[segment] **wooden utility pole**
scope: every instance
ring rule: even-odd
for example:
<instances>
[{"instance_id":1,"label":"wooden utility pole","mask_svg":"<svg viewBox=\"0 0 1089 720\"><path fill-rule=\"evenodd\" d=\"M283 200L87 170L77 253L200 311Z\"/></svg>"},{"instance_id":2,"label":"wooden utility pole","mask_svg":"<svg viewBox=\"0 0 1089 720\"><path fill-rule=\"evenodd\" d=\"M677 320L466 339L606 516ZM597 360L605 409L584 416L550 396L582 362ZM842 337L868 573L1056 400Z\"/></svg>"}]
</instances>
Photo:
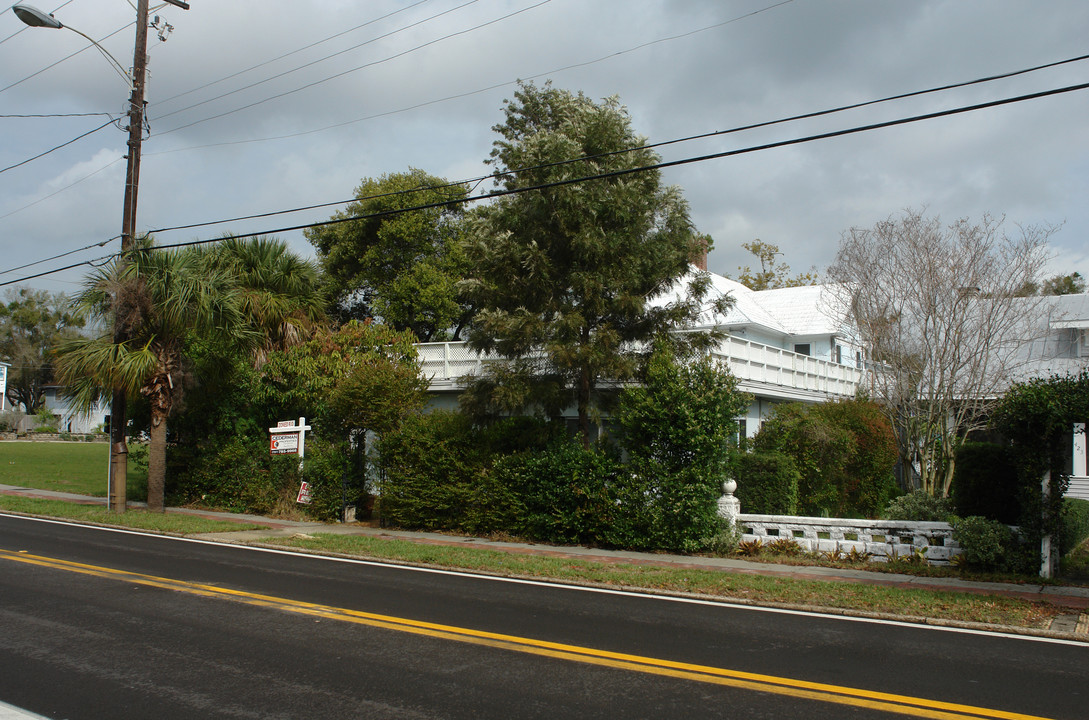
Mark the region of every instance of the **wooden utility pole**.
<instances>
[{"instance_id":1,"label":"wooden utility pole","mask_svg":"<svg viewBox=\"0 0 1089 720\"><path fill-rule=\"evenodd\" d=\"M142 139L143 139L148 23L148 0L138 0L134 56L131 76L132 88L129 104L128 148L121 237L121 265L126 264L135 245L136 220ZM126 512L127 472L127 459L128 451L126 437L127 415L127 401L125 392L115 388L112 394L110 433L111 448L109 482L109 506L112 512ZM114 343L121 344L129 340L130 333L131 287L124 282L118 286L114 300ZM166 0L171 4L188 10L190 5L180 0Z\"/></svg>"}]
</instances>

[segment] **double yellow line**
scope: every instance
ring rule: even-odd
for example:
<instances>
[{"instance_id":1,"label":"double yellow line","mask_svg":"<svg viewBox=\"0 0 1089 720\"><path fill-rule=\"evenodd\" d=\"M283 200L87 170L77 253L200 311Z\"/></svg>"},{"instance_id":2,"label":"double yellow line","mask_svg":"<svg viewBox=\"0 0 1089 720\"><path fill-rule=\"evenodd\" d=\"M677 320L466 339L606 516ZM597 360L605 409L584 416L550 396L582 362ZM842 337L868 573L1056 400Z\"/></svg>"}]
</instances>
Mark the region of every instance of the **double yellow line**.
<instances>
[{"instance_id":1,"label":"double yellow line","mask_svg":"<svg viewBox=\"0 0 1089 720\"><path fill-rule=\"evenodd\" d=\"M699 665L508 635L328 606L114 569L0 549L0 558L23 563L207 597L216 598L305 615L575 662L787 696L800 699L834 703L918 717L954 720L986 718L1008 720L1048 720L1036 716L894 694Z\"/></svg>"}]
</instances>

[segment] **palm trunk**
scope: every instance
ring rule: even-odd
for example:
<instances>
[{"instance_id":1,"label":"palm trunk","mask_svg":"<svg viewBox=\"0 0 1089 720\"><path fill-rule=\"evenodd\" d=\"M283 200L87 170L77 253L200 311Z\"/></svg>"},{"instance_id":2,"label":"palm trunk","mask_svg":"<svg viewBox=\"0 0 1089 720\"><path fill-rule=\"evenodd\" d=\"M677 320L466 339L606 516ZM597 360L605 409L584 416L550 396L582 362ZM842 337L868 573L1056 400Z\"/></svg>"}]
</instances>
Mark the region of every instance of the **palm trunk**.
<instances>
[{"instance_id":1,"label":"palm trunk","mask_svg":"<svg viewBox=\"0 0 1089 720\"><path fill-rule=\"evenodd\" d=\"M156 512L165 512L165 504L164 499L166 466L165 462L167 429L166 414L156 411L153 407L152 414L148 459L148 470L147 487L148 495L147 506L149 511Z\"/></svg>"}]
</instances>

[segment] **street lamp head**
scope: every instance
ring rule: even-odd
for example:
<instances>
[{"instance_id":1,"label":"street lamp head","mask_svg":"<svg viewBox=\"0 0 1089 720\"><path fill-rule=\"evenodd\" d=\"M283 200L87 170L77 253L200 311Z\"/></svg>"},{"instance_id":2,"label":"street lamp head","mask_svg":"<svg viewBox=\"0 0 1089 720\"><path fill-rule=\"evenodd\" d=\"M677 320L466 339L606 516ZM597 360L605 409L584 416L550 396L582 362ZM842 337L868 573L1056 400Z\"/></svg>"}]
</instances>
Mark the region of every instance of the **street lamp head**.
<instances>
[{"instance_id":1,"label":"street lamp head","mask_svg":"<svg viewBox=\"0 0 1089 720\"><path fill-rule=\"evenodd\" d=\"M61 22L57 21L53 16L46 13L31 6L23 4L17 4L12 7L13 11L18 18L27 25L33 27L43 27L55 29L60 29L64 27Z\"/></svg>"}]
</instances>

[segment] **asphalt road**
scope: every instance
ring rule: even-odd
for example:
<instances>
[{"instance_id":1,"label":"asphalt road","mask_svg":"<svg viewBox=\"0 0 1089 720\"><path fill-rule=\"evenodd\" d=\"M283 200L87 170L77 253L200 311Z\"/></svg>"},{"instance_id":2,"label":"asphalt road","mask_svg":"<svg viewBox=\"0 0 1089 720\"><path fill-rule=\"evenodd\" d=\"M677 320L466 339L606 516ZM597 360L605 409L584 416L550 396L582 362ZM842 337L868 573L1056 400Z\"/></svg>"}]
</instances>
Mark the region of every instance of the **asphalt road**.
<instances>
[{"instance_id":1,"label":"asphalt road","mask_svg":"<svg viewBox=\"0 0 1089 720\"><path fill-rule=\"evenodd\" d=\"M50 718L663 718L718 717L739 718L1036 717L1089 718L1089 645L756 609L707 602L521 582L211 544L0 515L0 700Z\"/></svg>"}]
</instances>

